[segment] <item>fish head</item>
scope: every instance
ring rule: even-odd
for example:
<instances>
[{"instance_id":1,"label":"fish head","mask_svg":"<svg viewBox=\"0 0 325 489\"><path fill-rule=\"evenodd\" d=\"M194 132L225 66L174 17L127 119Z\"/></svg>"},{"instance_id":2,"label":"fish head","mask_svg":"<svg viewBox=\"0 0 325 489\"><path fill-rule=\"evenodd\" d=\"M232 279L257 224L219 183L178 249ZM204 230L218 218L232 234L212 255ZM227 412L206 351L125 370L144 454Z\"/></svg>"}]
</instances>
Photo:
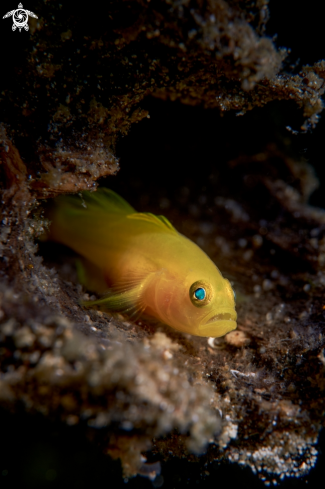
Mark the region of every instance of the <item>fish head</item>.
<instances>
[{"instance_id":1,"label":"fish head","mask_svg":"<svg viewBox=\"0 0 325 489\"><path fill-rule=\"evenodd\" d=\"M205 279L196 281L190 286L189 297L192 305L201 311L196 315L197 325L197 335L207 337L220 337L237 328L237 314L235 308L235 294L229 281L220 275L217 280L210 280Z\"/></svg>"},{"instance_id":2,"label":"fish head","mask_svg":"<svg viewBox=\"0 0 325 489\"><path fill-rule=\"evenodd\" d=\"M237 314L235 308L235 294L228 280L223 277L217 268L212 274L200 279L200 273L190 274L183 283L178 286L168 307L168 323L176 329L195 335L205 337L220 337L237 328Z\"/></svg>"}]
</instances>

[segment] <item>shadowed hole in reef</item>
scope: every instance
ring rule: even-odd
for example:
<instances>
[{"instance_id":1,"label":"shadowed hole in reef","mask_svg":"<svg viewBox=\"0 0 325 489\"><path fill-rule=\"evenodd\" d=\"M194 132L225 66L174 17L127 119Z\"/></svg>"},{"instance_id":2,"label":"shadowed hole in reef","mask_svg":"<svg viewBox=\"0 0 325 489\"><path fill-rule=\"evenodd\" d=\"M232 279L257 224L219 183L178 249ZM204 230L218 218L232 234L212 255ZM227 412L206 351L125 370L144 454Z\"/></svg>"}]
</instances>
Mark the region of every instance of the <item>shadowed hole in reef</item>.
<instances>
[{"instance_id":1,"label":"shadowed hole in reef","mask_svg":"<svg viewBox=\"0 0 325 489\"><path fill-rule=\"evenodd\" d=\"M299 149L298 141L284 128L299 126L303 121L302 115L295 104L290 102L273 102L261 109L255 109L240 117L233 112L227 112L221 116L218 110L209 110L198 107L185 106L177 102L163 102L153 99L146 99L141 107L149 111L150 119L145 119L132 127L128 135L120 140L117 146L117 155L121 160L121 169L116 177L106 179L106 184L113 185L121 191L125 188L136 197L140 189L155 195L157 189L168 197L173 197L180 186L188 185L190 189L207 193L215 187L221 195L230 195L239 198L247 194L243 180L246 173L231 166L227 167L228 162L244 155L248 158L240 166L249 167L249 173L258 175L262 173L267 176L282 178L295 186L295 180L281 160L280 151L285 155L294 157ZM267 152L271 145L279 149L278 153L270 152L269 161L254 161L254 155Z\"/></svg>"},{"instance_id":2,"label":"shadowed hole in reef","mask_svg":"<svg viewBox=\"0 0 325 489\"><path fill-rule=\"evenodd\" d=\"M266 25L266 35L272 38L276 35L274 42L278 48L284 47L291 49L285 61L285 66L288 66L290 71L294 65L297 73L306 64L311 65L324 58L323 29L323 15L321 15L321 4L316 0L312 0L308 3L308 7L304 4L299 4L294 0L287 0L285 3L280 0L271 0L269 3L270 17ZM303 29L303 36L301 34Z\"/></svg>"},{"instance_id":3,"label":"shadowed hole in reef","mask_svg":"<svg viewBox=\"0 0 325 489\"><path fill-rule=\"evenodd\" d=\"M101 179L100 184L116 190L139 211L149 211L166 215L183 233L182 220L188 216L207 223L202 232L209 234L208 224L214 223L226 239L237 240L244 223L235 224L220 205L216 206L216 199L229 199L236 202L253 222L273 222L286 216L280 204L266 190L263 179L282 180L300 193L302 183L290 167L290 161L303 161L303 148L306 142L305 135L297 137L286 130L286 125L298 129L303 121L301 112L292 102L272 102L263 108L255 109L239 118L233 111L220 116L220 111L182 105L177 102L163 102L149 97L142 105L149 113L150 117L133 126L128 135L120 139L117 146L117 155L120 159L121 169L116 177ZM309 265L293 255L277 248L272 259L274 266L283 266L286 273L298 267L309 269ZM266 260L270 259L270 248L260 248L258 254ZM249 230L246 237L251 238L255 232Z\"/></svg>"}]
</instances>

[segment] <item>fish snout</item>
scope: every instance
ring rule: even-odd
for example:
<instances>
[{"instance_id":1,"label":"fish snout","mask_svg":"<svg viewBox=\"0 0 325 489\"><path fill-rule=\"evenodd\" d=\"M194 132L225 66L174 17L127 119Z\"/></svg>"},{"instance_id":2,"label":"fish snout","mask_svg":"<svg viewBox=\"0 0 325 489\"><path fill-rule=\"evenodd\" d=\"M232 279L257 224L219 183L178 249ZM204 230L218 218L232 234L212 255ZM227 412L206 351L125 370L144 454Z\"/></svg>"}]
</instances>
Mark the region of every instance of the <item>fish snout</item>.
<instances>
[{"instance_id":1,"label":"fish snout","mask_svg":"<svg viewBox=\"0 0 325 489\"><path fill-rule=\"evenodd\" d=\"M207 319L205 318L199 327L199 335L206 337L220 337L233 330L236 329L237 325L236 321L237 319L237 312L233 309L228 309L226 310L222 310L215 314L214 314Z\"/></svg>"}]
</instances>

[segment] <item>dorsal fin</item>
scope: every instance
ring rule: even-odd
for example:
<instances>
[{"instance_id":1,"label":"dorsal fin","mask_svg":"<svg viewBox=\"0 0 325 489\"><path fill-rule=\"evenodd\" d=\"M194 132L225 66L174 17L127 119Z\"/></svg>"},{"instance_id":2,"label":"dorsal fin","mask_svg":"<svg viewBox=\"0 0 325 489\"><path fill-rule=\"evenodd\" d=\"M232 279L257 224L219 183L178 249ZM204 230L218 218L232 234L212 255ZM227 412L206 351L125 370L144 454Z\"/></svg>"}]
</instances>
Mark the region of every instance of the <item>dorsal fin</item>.
<instances>
[{"instance_id":1,"label":"dorsal fin","mask_svg":"<svg viewBox=\"0 0 325 489\"><path fill-rule=\"evenodd\" d=\"M160 215L156 216L171 230L177 232L177 231L171 223L165 216Z\"/></svg>"},{"instance_id":2,"label":"dorsal fin","mask_svg":"<svg viewBox=\"0 0 325 489\"><path fill-rule=\"evenodd\" d=\"M151 213L134 213L127 216L128 219L131 219L144 221L157 225L162 229L171 231L177 233L177 231L166 217L159 215L155 215Z\"/></svg>"}]
</instances>

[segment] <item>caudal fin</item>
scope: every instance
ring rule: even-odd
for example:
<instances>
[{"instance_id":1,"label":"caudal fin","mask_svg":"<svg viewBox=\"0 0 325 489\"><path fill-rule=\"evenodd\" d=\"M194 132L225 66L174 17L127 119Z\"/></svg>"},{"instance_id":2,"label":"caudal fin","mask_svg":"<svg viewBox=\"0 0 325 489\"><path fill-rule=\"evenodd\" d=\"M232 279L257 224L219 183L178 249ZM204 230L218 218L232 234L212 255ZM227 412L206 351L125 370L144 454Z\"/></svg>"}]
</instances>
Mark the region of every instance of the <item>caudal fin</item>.
<instances>
[{"instance_id":1,"label":"caudal fin","mask_svg":"<svg viewBox=\"0 0 325 489\"><path fill-rule=\"evenodd\" d=\"M136 213L135 209L130 205L120 196L112 190L104 188L100 188L95 192L85 191L75 195L68 195L60 196L53 200L53 204L47 215L51 222L50 230L48 234L47 239L60 242L67 244L67 236L74 232L77 240L79 234L84 235L88 231L84 228L87 227L90 233L96 221L99 227L114 215L128 215Z\"/></svg>"}]
</instances>

